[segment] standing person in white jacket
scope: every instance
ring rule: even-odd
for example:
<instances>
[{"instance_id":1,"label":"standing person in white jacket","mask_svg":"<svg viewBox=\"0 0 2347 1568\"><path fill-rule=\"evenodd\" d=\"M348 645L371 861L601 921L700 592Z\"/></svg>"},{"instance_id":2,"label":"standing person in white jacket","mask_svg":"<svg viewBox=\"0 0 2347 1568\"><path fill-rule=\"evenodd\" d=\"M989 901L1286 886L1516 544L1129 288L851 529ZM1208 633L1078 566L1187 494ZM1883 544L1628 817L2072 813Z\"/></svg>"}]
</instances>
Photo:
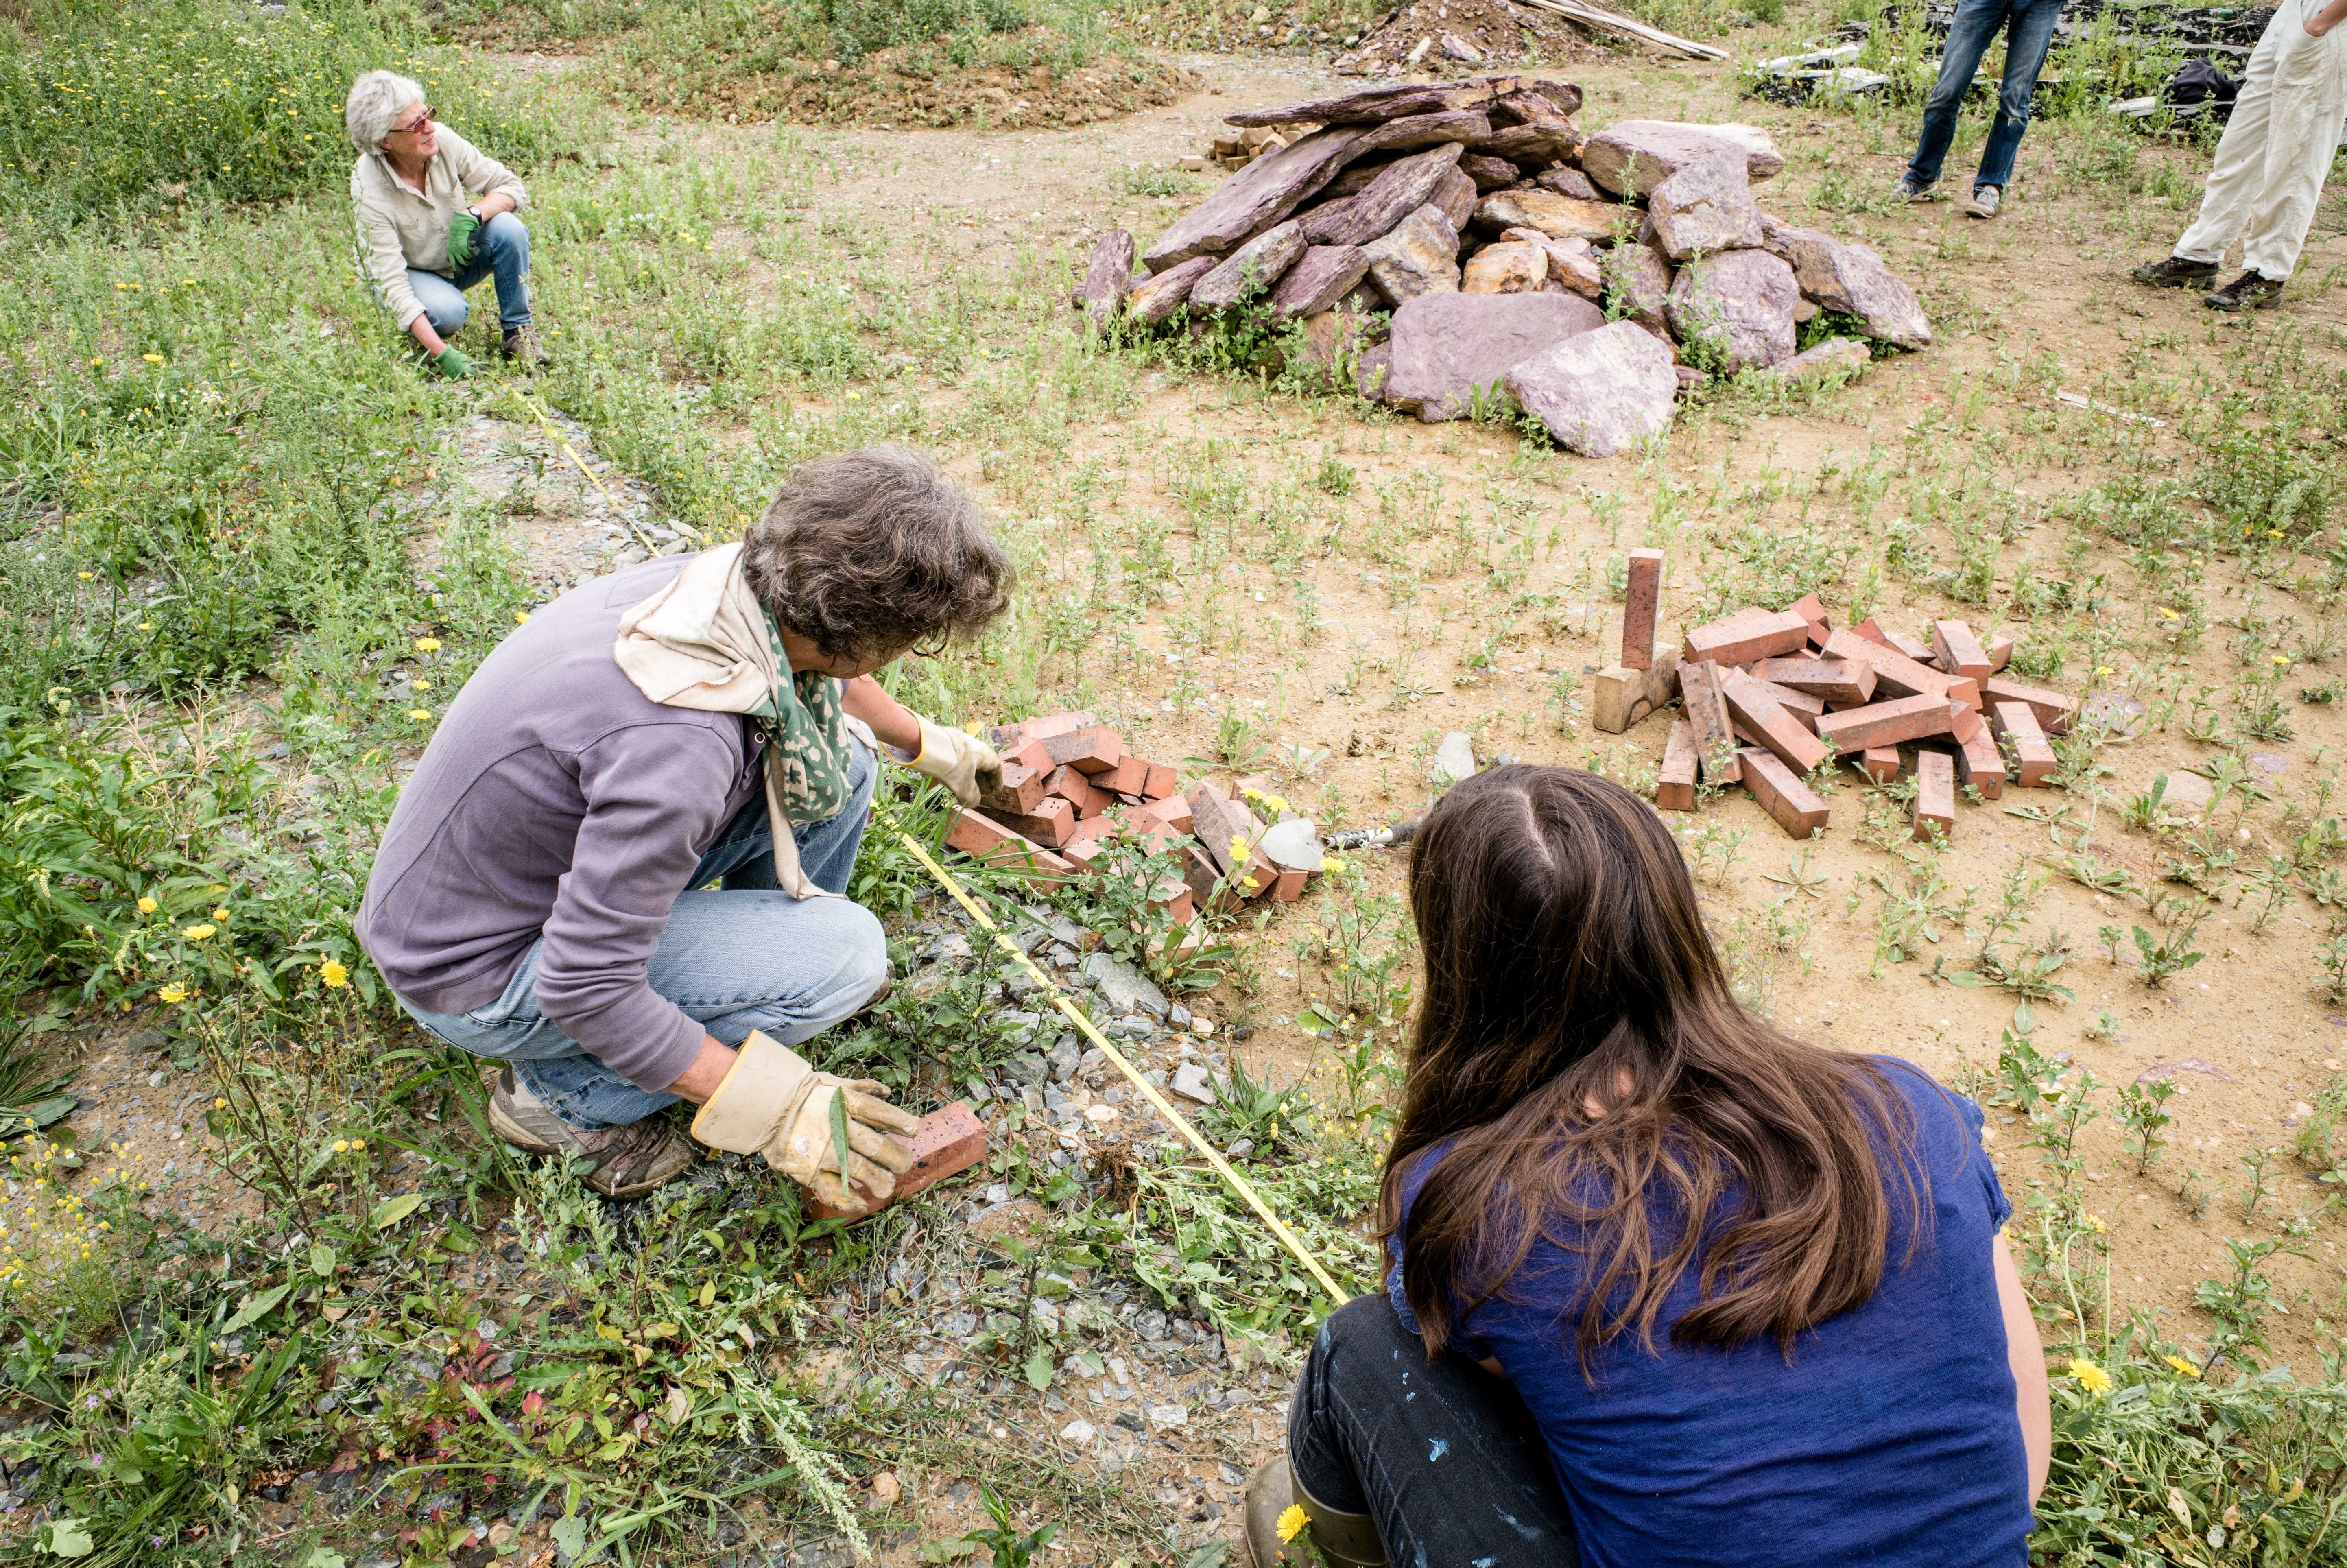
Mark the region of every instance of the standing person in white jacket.
<instances>
[{"instance_id":1,"label":"standing person in white jacket","mask_svg":"<svg viewBox=\"0 0 2347 1568\"><path fill-rule=\"evenodd\" d=\"M2197 287L2216 283L2219 264L2230 243L2246 233L2242 276L2204 295L2208 306L2227 312L2275 307L2298 259L2347 116L2347 32L2336 31L2347 14L2347 0L2281 0L2250 58L2236 104L2218 149L2197 220L2176 244L2172 256L2135 269L2136 281L2156 287Z\"/></svg>"},{"instance_id":2,"label":"standing person in white jacket","mask_svg":"<svg viewBox=\"0 0 2347 1568\"><path fill-rule=\"evenodd\" d=\"M463 292L486 278L494 278L504 354L534 368L551 362L532 325L528 287L528 232L516 214L528 201L523 183L507 169L439 124L418 83L389 71L376 70L357 78L346 103L346 129L359 153L350 187L360 249L372 289L418 345L425 361L454 380L471 374L471 360L446 341L462 327L470 313Z\"/></svg>"}]
</instances>

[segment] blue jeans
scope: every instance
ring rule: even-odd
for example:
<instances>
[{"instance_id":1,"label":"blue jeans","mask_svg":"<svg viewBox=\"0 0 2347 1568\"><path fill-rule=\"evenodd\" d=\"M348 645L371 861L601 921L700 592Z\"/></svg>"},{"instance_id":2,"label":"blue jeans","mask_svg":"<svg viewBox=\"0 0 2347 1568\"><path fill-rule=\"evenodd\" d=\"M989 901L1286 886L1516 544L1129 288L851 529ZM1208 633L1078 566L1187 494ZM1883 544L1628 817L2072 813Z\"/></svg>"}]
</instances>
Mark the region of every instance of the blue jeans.
<instances>
[{"instance_id":1,"label":"blue jeans","mask_svg":"<svg viewBox=\"0 0 2347 1568\"><path fill-rule=\"evenodd\" d=\"M1938 179L1956 128L1961 106L1989 45L2002 27L2007 31L2005 59L1997 111L1983 149L1975 186L2007 187L2029 115L2034 90L2045 62L2062 0L1960 0L1943 47L1942 67L1925 108L1922 131L1909 171L1915 181L1925 184Z\"/></svg>"},{"instance_id":2,"label":"blue jeans","mask_svg":"<svg viewBox=\"0 0 2347 1568\"><path fill-rule=\"evenodd\" d=\"M738 1046L753 1030L794 1046L856 1011L889 975L887 944L879 921L847 898L795 898L776 887L767 812L762 796L737 812L700 862L646 967L647 983L723 1043ZM475 1055L512 1062L518 1080L568 1124L582 1132L630 1123L676 1102L677 1095L639 1088L588 1053L539 1010L534 989L541 943L531 946L499 998L464 1015L439 1015L401 1003L432 1034ZM854 866L878 770L876 760L860 743L851 743L853 794L846 807L828 822L793 825L804 871L826 891L844 892Z\"/></svg>"},{"instance_id":3,"label":"blue jeans","mask_svg":"<svg viewBox=\"0 0 2347 1568\"><path fill-rule=\"evenodd\" d=\"M529 324L531 317L526 278L529 257L529 236L526 226L510 212L498 213L475 233L473 259L451 276L413 268L406 271L407 282L435 330L446 340L463 327L470 313L463 293L485 278L494 278L502 331L508 334Z\"/></svg>"}]
</instances>

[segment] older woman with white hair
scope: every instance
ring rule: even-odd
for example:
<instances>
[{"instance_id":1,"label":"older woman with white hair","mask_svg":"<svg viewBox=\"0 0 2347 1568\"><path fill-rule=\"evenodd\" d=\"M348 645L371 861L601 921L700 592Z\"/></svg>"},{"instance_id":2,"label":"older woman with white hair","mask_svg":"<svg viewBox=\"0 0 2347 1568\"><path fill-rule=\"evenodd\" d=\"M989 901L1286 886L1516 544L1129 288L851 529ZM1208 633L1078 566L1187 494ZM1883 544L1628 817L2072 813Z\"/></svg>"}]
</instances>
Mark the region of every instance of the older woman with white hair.
<instances>
[{"instance_id":1,"label":"older woman with white hair","mask_svg":"<svg viewBox=\"0 0 2347 1568\"><path fill-rule=\"evenodd\" d=\"M418 82L393 72L375 69L358 77L346 102L346 128L358 154L350 186L361 249L372 288L420 347L425 360L453 380L470 375L471 360L446 341L464 325L469 313L463 292L486 278L494 278L505 354L532 367L550 363L532 324L528 288L528 232L516 214L528 201L524 185L509 169L437 122Z\"/></svg>"}]
</instances>

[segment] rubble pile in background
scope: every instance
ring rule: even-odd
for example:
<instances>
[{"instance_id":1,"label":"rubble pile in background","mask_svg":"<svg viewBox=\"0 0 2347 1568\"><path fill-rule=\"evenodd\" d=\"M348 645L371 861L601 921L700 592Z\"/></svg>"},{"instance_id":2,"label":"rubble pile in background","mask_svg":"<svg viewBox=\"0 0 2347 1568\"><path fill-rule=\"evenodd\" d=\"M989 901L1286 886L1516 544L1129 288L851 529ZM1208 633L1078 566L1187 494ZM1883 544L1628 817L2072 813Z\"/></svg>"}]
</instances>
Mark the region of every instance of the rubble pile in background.
<instances>
[{"instance_id":1,"label":"rubble pile in background","mask_svg":"<svg viewBox=\"0 0 2347 1568\"><path fill-rule=\"evenodd\" d=\"M1856 374L1878 344L1917 350L1931 343L1930 325L1911 290L1869 248L1778 220L1761 210L1752 189L1784 168L1767 133L1755 127L1627 119L1585 139L1572 120L1583 100L1579 87L1522 76L1484 76L1446 82L1394 86L1228 116L1245 164L1142 253L1122 229L1102 237L1073 302L1094 331L1212 333L1244 323L1287 330L1286 349L1307 368L1350 380L1360 395L1436 423L1513 404L1540 419L1558 444L1586 456L1605 456L1668 426L1677 396L1719 373L1800 380Z\"/></svg>"},{"instance_id":2,"label":"rubble pile in background","mask_svg":"<svg viewBox=\"0 0 2347 1568\"><path fill-rule=\"evenodd\" d=\"M1686 631L1678 645L1654 640L1665 565L1661 551L1630 551L1621 660L1596 676L1594 722L1599 730L1619 733L1676 697L1686 716L1670 725L1655 799L1664 810L1695 810L1699 782L1743 785L1792 837L1805 838L1828 825L1830 807L1804 780L1819 769L1845 760L1878 784L1911 774L1917 782L1911 813L1917 837L1952 834L1957 784L1995 800L2009 782L2026 788L2049 785L2059 764L2048 739L2069 729L2076 704L2065 695L2000 678L2013 653L2009 638L1984 646L1963 620L1932 621L1928 643L1885 630L1871 619L1837 630L1814 593L1778 611L1754 605Z\"/></svg>"}]
</instances>

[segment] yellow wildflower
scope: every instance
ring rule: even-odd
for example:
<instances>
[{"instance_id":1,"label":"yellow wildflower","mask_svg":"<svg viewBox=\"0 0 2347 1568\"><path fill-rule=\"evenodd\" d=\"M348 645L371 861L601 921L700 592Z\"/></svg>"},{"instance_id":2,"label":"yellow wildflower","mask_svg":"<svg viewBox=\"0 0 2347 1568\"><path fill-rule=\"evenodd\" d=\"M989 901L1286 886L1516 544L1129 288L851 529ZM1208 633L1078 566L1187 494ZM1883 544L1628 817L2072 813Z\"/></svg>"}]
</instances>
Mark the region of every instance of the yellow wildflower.
<instances>
[{"instance_id":1,"label":"yellow wildflower","mask_svg":"<svg viewBox=\"0 0 2347 1568\"><path fill-rule=\"evenodd\" d=\"M347 983L348 972L345 967L337 960L329 959L321 964L320 974L323 982L328 989L339 989Z\"/></svg>"},{"instance_id":2,"label":"yellow wildflower","mask_svg":"<svg viewBox=\"0 0 2347 1568\"><path fill-rule=\"evenodd\" d=\"M350 1146L347 1140L336 1140L333 1146L333 1152L337 1153L347 1153Z\"/></svg>"},{"instance_id":3,"label":"yellow wildflower","mask_svg":"<svg viewBox=\"0 0 2347 1568\"><path fill-rule=\"evenodd\" d=\"M429 709L417 708L409 710L407 715L409 720L415 722L421 722L428 720L433 716Z\"/></svg>"},{"instance_id":4,"label":"yellow wildflower","mask_svg":"<svg viewBox=\"0 0 2347 1568\"><path fill-rule=\"evenodd\" d=\"M413 690L419 692L429 690L431 685L429 681L420 678L411 679L410 684Z\"/></svg>"},{"instance_id":5,"label":"yellow wildflower","mask_svg":"<svg viewBox=\"0 0 2347 1568\"><path fill-rule=\"evenodd\" d=\"M426 636L415 640L413 645L416 651L424 653L438 652L442 645L436 638Z\"/></svg>"},{"instance_id":6,"label":"yellow wildflower","mask_svg":"<svg viewBox=\"0 0 2347 1568\"><path fill-rule=\"evenodd\" d=\"M216 1097L214 1102L214 1110L225 1110L230 1102L223 1097Z\"/></svg>"},{"instance_id":7,"label":"yellow wildflower","mask_svg":"<svg viewBox=\"0 0 2347 1568\"><path fill-rule=\"evenodd\" d=\"M2081 1216L2085 1224L2096 1234L2104 1234L2106 1229L2106 1222L2099 1216L2090 1214L2086 1214Z\"/></svg>"},{"instance_id":8,"label":"yellow wildflower","mask_svg":"<svg viewBox=\"0 0 2347 1568\"><path fill-rule=\"evenodd\" d=\"M1346 862L1340 857L1327 855L1323 861L1323 871L1329 873L1340 873L1346 869Z\"/></svg>"},{"instance_id":9,"label":"yellow wildflower","mask_svg":"<svg viewBox=\"0 0 2347 1568\"><path fill-rule=\"evenodd\" d=\"M158 902L150 896L142 896L137 901L137 907L140 913L150 915L156 913L159 907Z\"/></svg>"},{"instance_id":10,"label":"yellow wildflower","mask_svg":"<svg viewBox=\"0 0 2347 1568\"><path fill-rule=\"evenodd\" d=\"M209 923L202 923L184 928L181 934L188 939L200 941L208 939L216 934L217 927Z\"/></svg>"},{"instance_id":11,"label":"yellow wildflower","mask_svg":"<svg viewBox=\"0 0 2347 1568\"><path fill-rule=\"evenodd\" d=\"M1243 862L1248 858L1251 847L1247 840L1243 837L1235 836L1231 840L1229 846L1229 856L1235 863Z\"/></svg>"},{"instance_id":12,"label":"yellow wildflower","mask_svg":"<svg viewBox=\"0 0 2347 1568\"><path fill-rule=\"evenodd\" d=\"M2272 662L2278 666L2286 666L2291 661L2287 656L2278 654L2271 656Z\"/></svg>"},{"instance_id":13,"label":"yellow wildflower","mask_svg":"<svg viewBox=\"0 0 2347 1568\"><path fill-rule=\"evenodd\" d=\"M530 618L530 612L524 610L518 610L513 613L514 621L518 625L527 623Z\"/></svg>"},{"instance_id":14,"label":"yellow wildflower","mask_svg":"<svg viewBox=\"0 0 2347 1568\"><path fill-rule=\"evenodd\" d=\"M215 921L225 922L231 918L231 910L224 906L216 907L212 912L212 917Z\"/></svg>"},{"instance_id":15,"label":"yellow wildflower","mask_svg":"<svg viewBox=\"0 0 2347 1568\"><path fill-rule=\"evenodd\" d=\"M159 999L168 1004L175 1004L184 999L188 994L186 986L176 983L164 985L158 992Z\"/></svg>"},{"instance_id":16,"label":"yellow wildflower","mask_svg":"<svg viewBox=\"0 0 2347 1568\"><path fill-rule=\"evenodd\" d=\"M163 355L149 353L141 355L142 359L148 363L160 364L164 363Z\"/></svg>"},{"instance_id":17,"label":"yellow wildflower","mask_svg":"<svg viewBox=\"0 0 2347 1568\"><path fill-rule=\"evenodd\" d=\"M1291 1504L1279 1514L1276 1522L1276 1530L1282 1543L1290 1542L1308 1526L1308 1517L1300 1505Z\"/></svg>"},{"instance_id":18,"label":"yellow wildflower","mask_svg":"<svg viewBox=\"0 0 2347 1568\"><path fill-rule=\"evenodd\" d=\"M2080 1358L2075 1358L2068 1364L2067 1372L2087 1394L2099 1397L2109 1393L2116 1384L2109 1373L2095 1363Z\"/></svg>"},{"instance_id":19,"label":"yellow wildflower","mask_svg":"<svg viewBox=\"0 0 2347 1568\"><path fill-rule=\"evenodd\" d=\"M2197 1379L2201 1377L2200 1368L2193 1363L2182 1358L2173 1355L2167 1355L2162 1359L2181 1376Z\"/></svg>"},{"instance_id":20,"label":"yellow wildflower","mask_svg":"<svg viewBox=\"0 0 2347 1568\"><path fill-rule=\"evenodd\" d=\"M76 574L79 580L86 581L93 580L95 574L89 571L80 571Z\"/></svg>"}]
</instances>

